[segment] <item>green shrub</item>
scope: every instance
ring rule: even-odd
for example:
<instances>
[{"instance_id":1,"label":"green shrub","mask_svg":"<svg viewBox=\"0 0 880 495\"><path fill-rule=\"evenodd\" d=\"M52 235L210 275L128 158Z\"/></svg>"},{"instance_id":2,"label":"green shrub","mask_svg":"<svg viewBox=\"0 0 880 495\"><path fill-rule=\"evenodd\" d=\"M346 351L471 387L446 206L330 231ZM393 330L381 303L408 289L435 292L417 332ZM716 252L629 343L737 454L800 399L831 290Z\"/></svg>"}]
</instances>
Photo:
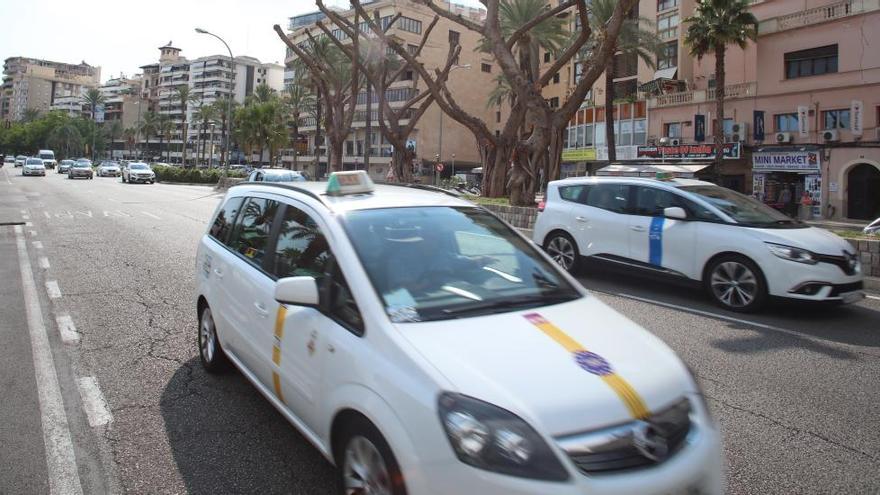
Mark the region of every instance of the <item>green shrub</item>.
<instances>
[{"instance_id":1,"label":"green shrub","mask_svg":"<svg viewBox=\"0 0 880 495\"><path fill-rule=\"evenodd\" d=\"M157 181L162 182L192 183L207 184L216 184L219 180L223 173L222 169L205 169L162 166L157 165L152 167L156 175ZM229 177L244 177L243 171L230 171Z\"/></svg>"}]
</instances>

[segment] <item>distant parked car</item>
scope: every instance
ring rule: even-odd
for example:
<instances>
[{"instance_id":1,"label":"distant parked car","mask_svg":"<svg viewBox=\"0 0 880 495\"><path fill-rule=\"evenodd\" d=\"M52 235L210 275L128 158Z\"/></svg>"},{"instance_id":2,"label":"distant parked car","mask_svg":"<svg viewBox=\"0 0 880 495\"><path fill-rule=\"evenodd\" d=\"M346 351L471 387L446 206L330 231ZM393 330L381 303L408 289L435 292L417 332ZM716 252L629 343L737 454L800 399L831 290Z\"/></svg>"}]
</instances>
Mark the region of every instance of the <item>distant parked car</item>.
<instances>
[{"instance_id":1,"label":"distant parked car","mask_svg":"<svg viewBox=\"0 0 880 495\"><path fill-rule=\"evenodd\" d=\"M23 155L20 155L15 158L15 168L24 166L25 162L27 159L27 157Z\"/></svg>"},{"instance_id":2,"label":"distant parked car","mask_svg":"<svg viewBox=\"0 0 880 495\"><path fill-rule=\"evenodd\" d=\"M9 156L5 156L3 164L12 164L14 168L15 166L15 157L14 157L10 155Z\"/></svg>"},{"instance_id":3,"label":"distant parked car","mask_svg":"<svg viewBox=\"0 0 880 495\"><path fill-rule=\"evenodd\" d=\"M138 162L132 162L122 169L122 181L130 183L142 182L151 184L155 182L155 174L146 163Z\"/></svg>"},{"instance_id":4,"label":"distant parked car","mask_svg":"<svg viewBox=\"0 0 880 495\"><path fill-rule=\"evenodd\" d=\"M78 160L72 164L68 170L68 179L82 178L93 179L94 173L89 162L85 161L80 161Z\"/></svg>"},{"instance_id":5,"label":"distant parked car","mask_svg":"<svg viewBox=\"0 0 880 495\"><path fill-rule=\"evenodd\" d=\"M67 173L72 165L76 162L73 160L65 159L67 160L62 160L59 164L57 169L57 173L61 174L62 173Z\"/></svg>"},{"instance_id":6,"label":"distant parked car","mask_svg":"<svg viewBox=\"0 0 880 495\"><path fill-rule=\"evenodd\" d=\"M43 160L45 168L50 168L54 169L57 164L53 150L38 150L37 157Z\"/></svg>"},{"instance_id":7,"label":"distant parked car","mask_svg":"<svg viewBox=\"0 0 880 495\"><path fill-rule=\"evenodd\" d=\"M46 176L46 169L42 159L38 158L27 158L23 167L22 176Z\"/></svg>"},{"instance_id":8,"label":"distant parked car","mask_svg":"<svg viewBox=\"0 0 880 495\"><path fill-rule=\"evenodd\" d=\"M106 177L108 176L117 177L121 174L121 170L119 165L117 162L109 161L105 161L100 164L97 169L97 175L100 177Z\"/></svg>"},{"instance_id":9,"label":"distant parked car","mask_svg":"<svg viewBox=\"0 0 880 495\"><path fill-rule=\"evenodd\" d=\"M247 181L250 182L305 182L306 178L298 172L286 169L266 168L253 170L248 176Z\"/></svg>"}]
</instances>

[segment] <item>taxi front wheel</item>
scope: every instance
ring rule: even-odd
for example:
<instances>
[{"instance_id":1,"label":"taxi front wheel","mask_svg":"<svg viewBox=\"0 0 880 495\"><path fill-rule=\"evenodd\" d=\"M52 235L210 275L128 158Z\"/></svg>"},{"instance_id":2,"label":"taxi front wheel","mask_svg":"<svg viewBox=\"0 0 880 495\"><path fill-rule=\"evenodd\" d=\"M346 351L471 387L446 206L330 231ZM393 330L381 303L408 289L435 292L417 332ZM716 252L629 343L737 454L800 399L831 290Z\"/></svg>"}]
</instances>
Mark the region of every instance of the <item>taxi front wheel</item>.
<instances>
[{"instance_id":1,"label":"taxi front wheel","mask_svg":"<svg viewBox=\"0 0 880 495\"><path fill-rule=\"evenodd\" d=\"M389 446L377 428L365 418L357 417L346 425L335 453L338 479L339 493L345 495L406 495L405 483L399 466Z\"/></svg>"},{"instance_id":2,"label":"taxi front wheel","mask_svg":"<svg viewBox=\"0 0 880 495\"><path fill-rule=\"evenodd\" d=\"M717 258L707 267L704 283L707 291L714 301L722 307L729 310L739 312L751 312L756 311L764 305L768 298L768 289L762 273L758 266L748 258L737 255L725 255Z\"/></svg>"},{"instance_id":3,"label":"taxi front wheel","mask_svg":"<svg viewBox=\"0 0 880 495\"><path fill-rule=\"evenodd\" d=\"M202 311L199 320L198 343L200 359L203 366L208 373L219 373L228 369L230 364L223 350L217 337L216 328L210 307L205 307Z\"/></svg>"}]
</instances>

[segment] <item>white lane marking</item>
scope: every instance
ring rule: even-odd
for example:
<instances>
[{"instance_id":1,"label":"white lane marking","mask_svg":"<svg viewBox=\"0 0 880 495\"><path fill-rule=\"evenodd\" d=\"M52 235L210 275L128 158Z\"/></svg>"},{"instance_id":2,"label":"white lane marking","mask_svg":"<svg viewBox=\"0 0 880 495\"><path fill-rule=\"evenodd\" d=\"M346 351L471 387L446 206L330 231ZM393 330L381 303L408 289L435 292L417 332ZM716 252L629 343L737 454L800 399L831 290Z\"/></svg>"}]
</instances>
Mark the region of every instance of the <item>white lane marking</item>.
<instances>
[{"instance_id":1,"label":"white lane marking","mask_svg":"<svg viewBox=\"0 0 880 495\"><path fill-rule=\"evenodd\" d=\"M80 394L83 402L83 406L87 415L89 424L92 427L102 426L112 422L113 418L107 403L94 377L83 377L78 380Z\"/></svg>"},{"instance_id":2,"label":"white lane marking","mask_svg":"<svg viewBox=\"0 0 880 495\"><path fill-rule=\"evenodd\" d=\"M26 214L23 214L22 217L22 219L26 221L30 220L30 216ZM30 222L26 222L29 224L30 224Z\"/></svg>"},{"instance_id":3,"label":"white lane marking","mask_svg":"<svg viewBox=\"0 0 880 495\"><path fill-rule=\"evenodd\" d=\"M866 294L865 297L869 299L878 300L880 300L880 297Z\"/></svg>"},{"instance_id":4,"label":"white lane marking","mask_svg":"<svg viewBox=\"0 0 880 495\"><path fill-rule=\"evenodd\" d=\"M109 215L108 211L103 211L103 216L105 217L109 217Z\"/></svg>"},{"instance_id":5,"label":"white lane marking","mask_svg":"<svg viewBox=\"0 0 880 495\"><path fill-rule=\"evenodd\" d=\"M57 281L51 280L45 283L48 295L52 299L56 299L61 298L61 291Z\"/></svg>"},{"instance_id":6,"label":"white lane marking","mask_svg":"<svg viewBox=\"0 0 880 495\"><path fill-rule=\"evenodd\" d=\"M41 241L33 241L32 243L34 247L34 248L39 250L43 249L43 245Z\"/></svg>"},{"instance_id":7,"label":"white lane marking","mask_svg":"<svg viewBox=\"0 0 880 495\"><path fill-rule=\"evenodd\" d=\"M79 334L76 330L76 328L72 319L69 315L60 315L56 317L56 321L62 341L67 344L74 344L80 340Z\"/></svg>"},{"instance_id":8,"label":"white lane marking","mask_svg":"<svg viewBox=\"0 0 880 495\"><path fill-rule=\"evenodd\" d=\"M50 264L48 258L44 256L42 256L38 258L38 263L41 269L48 269L50 268Z\"/></svg>"},{"instance_id":9,"label":"white lane marking","mask_svg":"<svg viewBox=\"0 0 880 495\"><path fill-rule=\"evenodd\" d=\"M20 211L22 215L27 215L28 213L29 212L25 209L24 209L20 210Z\"/></svg>"},{"instance_id":10,"label":"white lane marking","mask_svg":"<svg viewBox=\"0 0 880 495\"><path fill-rule=\"evenodd\" d=\"M33 223L29 221L25 222L25 227L33 227Z\"/></svg>"},{"instance_id":11,"label":"white lane marking","mask_svg":"<svg viewBox=\"0 0 880 495\"><path fill-rule=\"evenodd\" d=\"M142 211L141 213L146 216L150 217L157 220L161 220L161 218L151 213Z\"/></svg>"},{"instance_id":12,"label":"white lane marking","mask_svg":"<svg viewBox=\"0 0 880 495\"><path fill-rule=\"evenodd\" d=\"M31 341L46 458L50 494L79 495L83 493L78 473L75 454L56 371L43 318L36 286L30 264L26 243L19 225L15 227L15 232L28 327Z\"/></svg>"},{"instance_id":13,"label":"white lane marking","mask_svg":"<svg viewBox=\"0 0 880 495\"><path fill-rule=\"evenodd\" d=\"M93 218L93 215L91 211L79 212L81 211L75 211L74 213L86 216L89 218Z\"/></svg>"}]
</instances>

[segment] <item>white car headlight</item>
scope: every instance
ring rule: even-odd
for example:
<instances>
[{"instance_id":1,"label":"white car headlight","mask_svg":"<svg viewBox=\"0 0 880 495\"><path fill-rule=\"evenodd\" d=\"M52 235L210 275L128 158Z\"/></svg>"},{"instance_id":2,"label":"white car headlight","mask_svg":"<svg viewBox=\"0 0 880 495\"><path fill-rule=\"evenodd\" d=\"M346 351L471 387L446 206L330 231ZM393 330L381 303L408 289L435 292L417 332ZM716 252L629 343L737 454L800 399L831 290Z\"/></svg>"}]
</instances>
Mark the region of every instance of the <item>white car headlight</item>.
<instances>
[{"instance_id":1,"label":"white car headlight","mask_svg":"<svg viewBox=\"0 0 880 495\"><path fill-rule=\"evenodd\" d=\"M819 262L815 254L807 250L795 247L767 242L768 249L775 255L780 258L801 263L813 265Z\"/></svg>"}]
</instances>

